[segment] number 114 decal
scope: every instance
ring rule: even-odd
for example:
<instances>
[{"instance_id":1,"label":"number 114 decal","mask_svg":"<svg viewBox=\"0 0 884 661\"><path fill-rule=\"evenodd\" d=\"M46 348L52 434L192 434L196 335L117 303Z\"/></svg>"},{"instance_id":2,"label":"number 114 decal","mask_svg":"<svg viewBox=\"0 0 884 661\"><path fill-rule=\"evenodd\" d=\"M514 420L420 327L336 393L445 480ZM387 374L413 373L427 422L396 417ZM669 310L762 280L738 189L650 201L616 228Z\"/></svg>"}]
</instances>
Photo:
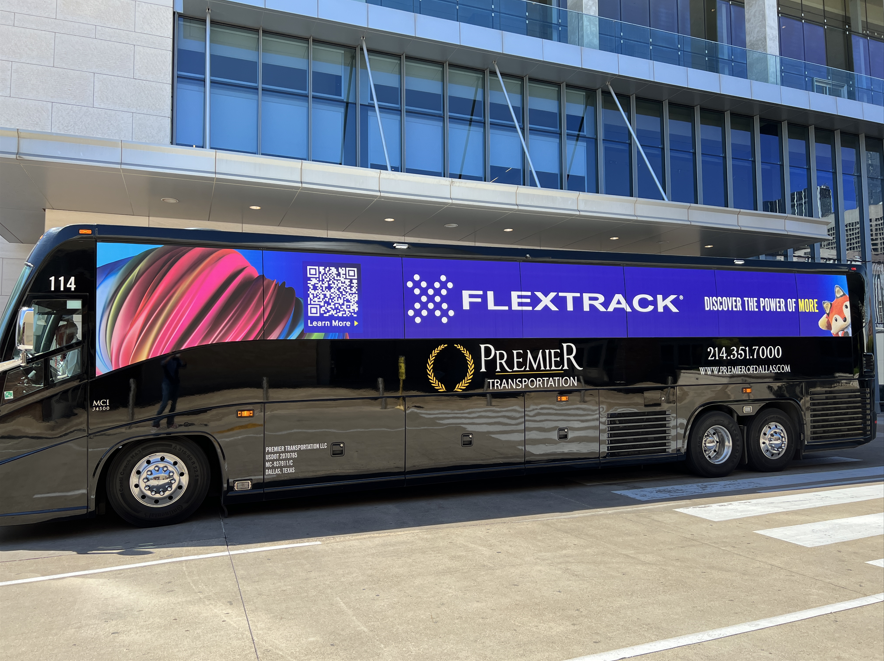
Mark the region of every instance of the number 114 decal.
<instances>
[{"instance_id":1,"label":"number 114 decal","mask_svg":"<svg viewBox=\"0 0 884 661\"><path fill-rule=\"evenodd\" d=\"M76 289L75 277L66 278L63 276L50 276L50 291L75 291Z\"/></svg>"}]
</instances>

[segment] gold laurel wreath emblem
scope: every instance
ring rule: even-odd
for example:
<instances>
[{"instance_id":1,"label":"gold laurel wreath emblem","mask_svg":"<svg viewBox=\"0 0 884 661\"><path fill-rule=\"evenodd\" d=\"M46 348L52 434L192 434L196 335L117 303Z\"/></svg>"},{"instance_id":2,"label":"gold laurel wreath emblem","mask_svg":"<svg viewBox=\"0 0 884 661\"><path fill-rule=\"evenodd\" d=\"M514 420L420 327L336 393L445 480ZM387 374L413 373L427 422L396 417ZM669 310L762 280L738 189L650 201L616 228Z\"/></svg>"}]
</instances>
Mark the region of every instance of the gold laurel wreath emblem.
<instances>
[{"instance_id":1,"label":"gold laurel wreath emblem","mask_svg":"<svg viewBox=\"0 0 884 661\"><path fill-rule=\"evenodd\" d=\"M475 368L474 360L469 352L462 345L456 344L454 346L461 351L467 361L467 375L452 389L456 392L463 391L469 384L474 376ZM429 381L439 392L446 392L446 387L435 377L434 370L434 363L438 353L449 345L443 344L432 351L429 357L426 370Z\"/></svg>"}]
</instances>

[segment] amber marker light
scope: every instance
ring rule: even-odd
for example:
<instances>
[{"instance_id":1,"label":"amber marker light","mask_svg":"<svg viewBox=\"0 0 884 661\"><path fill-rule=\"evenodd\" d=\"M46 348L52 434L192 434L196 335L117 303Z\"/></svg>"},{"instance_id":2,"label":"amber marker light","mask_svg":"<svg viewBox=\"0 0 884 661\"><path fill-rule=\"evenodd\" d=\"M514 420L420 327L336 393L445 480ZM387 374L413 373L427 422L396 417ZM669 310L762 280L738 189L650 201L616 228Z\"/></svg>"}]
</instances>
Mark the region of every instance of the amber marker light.
<instances>
[{"instance_id":1,"label":"amber marker light","mask_svg":"<svg viewBox=\"0 0 884 661\"><path fill-rule=\"evenodd\" d=\"M237 417L240 418L249 418L254 417L254 410L250 409L246 410L238 410L237 413Z\"/></svg>"},{"instance_id":2,"label":"amber marker light","mask_svg":"<svg viewBox=\"0 0 884 661\"><path fill-rule=\"evenodd\" d=\"M751 394L752 392L752 388L750 387L744 387L743 389L742 387L742 392L746 394Z\"/></svg>"},{"instance_id":3,"label":"amber marker light","mask_svg":"<svg viewBox=\"0 0 884 661\"><path fill-rule=\"evenodd\" d=\"M560 402L565 402L569 401L569 395L558 395L557 397L557 401Z\"/></svg>"},{"instance_id":4,"label":"amber marker light","mask_svg":"<svg viewBox=\"0 0 884 661\"><path fill-rule=\"evenodd\" d=\"M90 235L92 234L92 230L90 229L80 229L79 232L79 234L84 235Z\"/></svg>"}]
</instances>

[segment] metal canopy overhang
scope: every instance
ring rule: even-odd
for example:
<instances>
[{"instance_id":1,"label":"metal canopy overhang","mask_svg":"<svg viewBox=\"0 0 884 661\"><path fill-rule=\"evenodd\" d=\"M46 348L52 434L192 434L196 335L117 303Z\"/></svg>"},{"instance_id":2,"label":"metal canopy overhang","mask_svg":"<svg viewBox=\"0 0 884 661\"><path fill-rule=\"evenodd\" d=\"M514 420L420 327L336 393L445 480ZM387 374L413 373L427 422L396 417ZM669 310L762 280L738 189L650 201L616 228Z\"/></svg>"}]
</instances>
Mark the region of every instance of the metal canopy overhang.
<instances>
[{"instance_id":1,"label":"metal canopy overhang","mask_svg":"<svg viewBox=\"0 0 884 661\"><path fill-rule=\"evenodd\" d=\"M763 119L792 122L832 130L840 130L879 138L884 137L884 125L878 122L777 103L769 103L746 97L712 92L585 68L556 64L547 61L427 39L314 17L297 13L226 0L177 0L176 4L184 16L205 19L207 9L211 9L211 21L305 38L310 38L340 45L360 46L363 37L368 48L374 53L403 54L407 56L477 69L493 70L495 60L503 75L527 76L548 82L565 83L591 89L604 88L609 81L618 94L636 94L645 98L747 115L758 115ZM638 63L637 70L648 69L648 60L626 57ZM402 14L406 12L371 6L375 9ZM541 44L543 40L515 35ZM746 85L749 81L735 78Z\"/></svg>"},{"instance_id":2,"label":"metal canopy overhang","mask_svg":"<svg viewBox=\"0 0 884 661\"><path fill-rule=\"evenodd\" d=\"M465 181L228 152L0 129L0 233L10 242L34 243L47 226L78 222L179 227L203 227L227 230L397 240L662 254L749 257L827 240L825 220L670 202ZM163 203L162 198L178 199L176 204Z\"/></svg>"}]
</instances>

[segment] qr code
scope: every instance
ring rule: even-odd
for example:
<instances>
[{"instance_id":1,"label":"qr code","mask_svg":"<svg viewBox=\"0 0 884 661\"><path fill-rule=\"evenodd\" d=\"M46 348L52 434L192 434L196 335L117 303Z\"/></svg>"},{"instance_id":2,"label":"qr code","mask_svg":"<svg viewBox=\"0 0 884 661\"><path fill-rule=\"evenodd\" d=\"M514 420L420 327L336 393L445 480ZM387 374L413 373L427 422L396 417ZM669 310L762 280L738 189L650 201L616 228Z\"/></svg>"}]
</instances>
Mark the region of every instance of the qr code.
<instances>
[{"instance_id":1,"label":"qr code","mask_svg":"<svg viewBox=\"0 0 884 661\"><path fill-rule=\"evenodd\" d=\"M307 313L309 317L321 317L352 318L357 316L358 310L359 269L352 266L307 266Z\"/></svg>"}]
</instances>

